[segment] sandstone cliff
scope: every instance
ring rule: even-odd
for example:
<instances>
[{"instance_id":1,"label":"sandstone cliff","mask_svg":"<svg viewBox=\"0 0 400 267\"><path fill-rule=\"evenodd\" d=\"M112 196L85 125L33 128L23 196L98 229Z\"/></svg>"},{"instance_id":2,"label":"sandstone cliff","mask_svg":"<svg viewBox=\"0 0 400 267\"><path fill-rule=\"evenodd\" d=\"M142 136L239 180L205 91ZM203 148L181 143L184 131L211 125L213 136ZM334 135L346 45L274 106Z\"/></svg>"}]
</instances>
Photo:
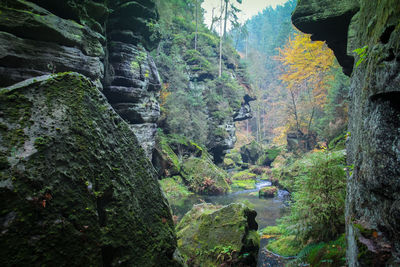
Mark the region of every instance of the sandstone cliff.
<instances>
[{"instance_id":1,"label":"sandstone cliff","mask_svg":"<svg viewBox=\"0 0 400 267\"><path fill-rule=\"evenodd\" d=\"M153 2L148 0L128 1L14 0L0 2L0 87L7 87L0 90L0 148L1 248L0 265L5 266L175 266L172 257L176 244L175 235L169 207L160 189L153 169L139 145L141 144L150 157L154 143L155 123L159 115L159 108L156 100L160 87L159 77L153 61L147 51L158 39L151 27L157 16Z\"/></svg>"},{"instance_id":2,"label":"sandstone cliff","mask_svg":"<svg viewBox=\"0 0 400 267\"><path fill-rule=\"evenodd\" d=\"M348 151L348 162L352 169L348 178L346 213L346 221L348 245L347 258L349 266L398 266L400 262L400 151L400 106L400 0L373 1L363 0L344 0L336 1L314 0L300 0L292 18L294 25L306 33L311 33L314 40L325 40L335 53L346 74L351 75L350 112ZM356 48L359 52L359 56L353 52Z\"/></svg>"},{"instance_id":3,"label":"sandstone cliff","mask_svg":"<svg viewBox=\"0 0 400 267\"><path fill-rule=\"evenodd\" d=\"M83 74L92 80L98 88L103 89L115 109L131 126L149 157L154 146L155 124L159 116L159 106L156 100L160 89L160 82L158 73L153 61L145 49L151 49L153 45L157 43L157 36L151 28L152 22L157 19L154 3L146 0L136 1L123 0L110 2L106 1L58 1L41 0L27 1L1 1L0 32L0 86L8 86L12 84L35 76L67 71L73 71Z\"/></svg>"}]
</instances>

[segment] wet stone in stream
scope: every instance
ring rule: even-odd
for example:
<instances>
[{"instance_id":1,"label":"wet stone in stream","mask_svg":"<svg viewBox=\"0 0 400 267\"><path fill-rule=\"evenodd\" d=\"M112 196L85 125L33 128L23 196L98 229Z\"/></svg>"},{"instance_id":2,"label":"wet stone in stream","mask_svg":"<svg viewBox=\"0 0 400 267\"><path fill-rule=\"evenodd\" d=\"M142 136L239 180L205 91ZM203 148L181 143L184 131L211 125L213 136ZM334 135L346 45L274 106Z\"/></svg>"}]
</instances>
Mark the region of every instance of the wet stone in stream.
<instances>
[{"instance_id":1,"label":"wet stone in stream","mask_svg":"<svg viewBox=\"0 0 400 267\"><path fill-rule=\"evenodd\" d=\"M255 189L237 191L230 194L215 196L206 196L192 195L184 199L175 200L169 201L174 215L178 216L178 220L195 205L204 202L216 205L228 205L232 203L244 203L251 206L257 213L256 220L260 229L270 226L276 225L276 220L287 214L287 205L286 203L289 199L289 192L283 190L279 190L277 196L273 198L259 198L257 192L264 187L271 186L271 182L258 180L257 181ZM265 239L261 239L259 255L258 256L258 267L271 266L278 267L285 266L286 259L267 251L265 247L268 241Z\"/></svg>"}]
</instances>

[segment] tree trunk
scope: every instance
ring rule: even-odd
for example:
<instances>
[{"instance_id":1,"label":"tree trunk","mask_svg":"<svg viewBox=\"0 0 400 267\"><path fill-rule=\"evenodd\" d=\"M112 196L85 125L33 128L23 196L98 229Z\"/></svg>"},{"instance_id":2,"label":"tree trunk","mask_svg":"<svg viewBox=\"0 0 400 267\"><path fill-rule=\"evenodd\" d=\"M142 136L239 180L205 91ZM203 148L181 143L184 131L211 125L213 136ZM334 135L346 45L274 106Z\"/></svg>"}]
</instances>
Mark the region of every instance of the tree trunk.
<instances>
[{"instance_id":1,"label":"tree trunk","mask_svg":"<svg viewBox=\"0 0 400 267\"><path fill-rule=\"evenodd\" d=\"M197 52L197 43L198 27L198 0L195 0L195 14L196 12L195 16L196 24L195 41L195 49Z\"/></svg>"},{"instance_id":2,"label":"tree trunk","mask_svg":"<svg viewBox=\"0 0 400 267\"><path fill-rule=\"evenodd\" d=\"M225 2L225 13L224 24L224 28L223 37L227 36L226 35L226 31L228 16L228 8L229 0L224 0Z\"/></svg>"},{"instance_id":3,"label":"tree trunk","mask_svg":"<svg viewBox=\"0 0 400 267\"><path fill-rule=\"evenodd\" d=\"M211 33L212 32L214 28L214 24L215 20L214 13L215 8L213 8L212 11L212 20L210 28Z\"/></svg>"},{"instance_id":4,"label":"tree trunk","mask_svg":"<svg viewBox=\"0 0 400 267\"><path fill-rule=\"evenodd\" d=\"M223 38L222 29L222 20L220 23L220 39L219 56L219 77L223 76L222 75L222 43L223 39L222 36ZM223 0L221 0L221 17L222 19L224 9L223 8Z\"/></svg>"},{"instance_id":5,"label":"tree trunk","mask_svg":"<svg viewBox=\"0 0 400 267\"><path fill-rule=\"evenodd\" d=\"M292 100L293 110L296 122L296 126L298 131L301 132L298 118L297 109L295 101L294 93L293 90L290 90L290 92Z\"/></svg>"}]
</instances>

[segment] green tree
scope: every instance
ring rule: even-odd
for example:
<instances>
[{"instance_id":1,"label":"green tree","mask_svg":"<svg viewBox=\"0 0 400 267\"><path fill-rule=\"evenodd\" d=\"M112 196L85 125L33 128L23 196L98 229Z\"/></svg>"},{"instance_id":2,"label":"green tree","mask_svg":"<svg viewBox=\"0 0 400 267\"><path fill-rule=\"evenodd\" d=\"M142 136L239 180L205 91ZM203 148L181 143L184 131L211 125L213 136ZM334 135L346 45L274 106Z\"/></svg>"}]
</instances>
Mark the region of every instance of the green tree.
<instances>
[{"instance_id":1,"label":"green tree","mask_svg":"<svg viewBox=\"0 0 400 267\"><path fill-rule=\"evenodd\" d=\"M293 202L290 215L284 218L284 223L291 234L295 235L305 243L311 239L315 242L332 240L338 237L344 230L344 216L346 180L344 151L325 151L313 153L305 160L302 175L296 176L295 187L295 193L293 193Z\"/></svg>"}]
</instances>

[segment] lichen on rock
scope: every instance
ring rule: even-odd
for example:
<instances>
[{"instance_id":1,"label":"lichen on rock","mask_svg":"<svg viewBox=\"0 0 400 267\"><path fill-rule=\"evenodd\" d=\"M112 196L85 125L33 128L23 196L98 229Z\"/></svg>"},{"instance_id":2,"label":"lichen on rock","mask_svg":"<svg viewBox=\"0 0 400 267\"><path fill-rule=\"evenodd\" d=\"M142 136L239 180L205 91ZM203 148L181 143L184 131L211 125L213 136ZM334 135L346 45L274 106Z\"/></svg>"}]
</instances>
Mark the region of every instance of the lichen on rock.
<instances>
[{"instance_id":1,"label":"lichen on rock","mask_svg":"<svg viewBox=\"0 0 400 267\"><path fill-rule=\"evenodd\" d=\"M0 265L5 266L51 266L68 264L72 266L152 265L175 266L172 258L175 248L174 228L169 207L161 191L155 174L127 123L116 114L100 91L84 76L74 73L67 73L34 78L0 90L0 145L1 167L0 171L1 225Z\"/></svg>"},{"instance_id":2,"label":"lichen on rock","mask_svg":"<svg viewBox=\"0 0 400 267\"><path fill-rule=\"evenodd\" d=\"M258 226L255 220L256 212L243 204L235 203L222 207L204 203L195 206L185 215L177 226L178 246L179 250L185 259L189 266L221 266L221 264L229 264L233 266L256 266L259 243L259 237L257 231Z\"/></svg>"}]
</instances>

